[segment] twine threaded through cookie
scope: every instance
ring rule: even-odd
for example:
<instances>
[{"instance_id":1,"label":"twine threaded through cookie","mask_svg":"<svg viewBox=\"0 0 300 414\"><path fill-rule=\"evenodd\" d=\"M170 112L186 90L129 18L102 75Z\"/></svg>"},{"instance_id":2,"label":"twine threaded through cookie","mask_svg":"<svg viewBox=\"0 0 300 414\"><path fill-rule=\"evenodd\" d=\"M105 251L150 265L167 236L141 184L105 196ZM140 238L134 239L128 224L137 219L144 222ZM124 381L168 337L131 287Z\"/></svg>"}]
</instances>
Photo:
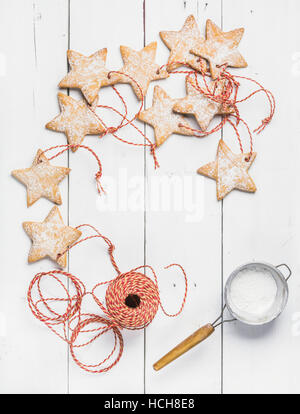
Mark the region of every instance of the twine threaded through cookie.
<instances>
[{"instance_id":1,"label":"twine threaded through cookie","mask_svg":"<svg viewBox=\"0 0 300 414\"><path fill-rule=\"evenodd\" d=\"M271 91L264 88L260 83L253 79L248 77L233 75L227 71L228 64L218 65L221 69L220 73L215 82L215 86L213 91L210 90L206 78L210 78L211 76L210 72L204 72L203 69L200 73L194 70L185 62L174 61L170 63L176 63L191 68L191 70L175 70L168 72L171 74L185 74L187 77L194 76L195 82L193 86L199 93L215 102L222 104L222 108L231 107L234 109L234 113L222 115L222 121L209 131L204 131L179 124L179 127L184 127L190 130L192 134L197 137L204 137L209 135L222 129L227 122L232 126L236 134L241 152L243 153L243 147L240 135L237 128L240 122L245 126L249 135L250 145L250 155L253 151L253 138L249 127L245 120L241 118L237 105L239 103L244 102L260 92L265 93L270 107L269 115L264 118L259 126L252 131L258 134L262 132L271 121L275 112L276 104L274 96ZM255 90L245 97L241 99L237 99L240 83L237 79L242 79L250 81L259 87L259 89ZM219 81L225 81L224 87L220 94L215 93L217 85ZM201 88L198 82L198 75L201 75L203 79L205 87ZM229 119L233 116L236 120L235 124ZM162 65L160 69L166 66L168 65Z\"/></svg>"},{"instance_id":2,"label":"twine threaded through cookie","mask_svg":"<svg viewBox=\"0 0 300 414\"><path fill-rule=\"evenodd\" d=\"M106 193L105 192L101 184L102 170L102 165L99 158L95 152L89 147L85 145L79 144L67 144L63 145L59 145L48 148L41 152L40 156L45 153L52 150L60 148L64 148L63 149L49 158L47 158L48 160L49 161L57 157L70 149L74 149L83 148L89 151L95 158L98 164L98 170L95 175L97 190L99 194L104 193Z\"/></svg>"},{"instance_id":3,"label":"twine threaded through cookie","mask_svg":"<svg viewBox=\"0 0 300 414\"><path fill-rule=\"evenodd\" d=\"M152 143L149 139L134 123L134 122L139 115L143 108L144 102L144 97L143 92L140 85L134 78L127 74L119 71L111 71L107 74L109 79L112 73L121 74L128 78L135 83L139 90L142 98L138 112L130 119L127 117L128 111L127 105L124 99L120 93L114 85L112 88L118 96L122 102L125 110L125 114L123 114L115 108L111 106L105 105L97 105L98 108L109 109L116 113L122 118L119 124L115 127L108 127L101 117L99 116L91 106L89 108L95 115L103 125L105 128L105 130L100 136L102 139L105 135L110 134L115 138L120 141L129 145L146 147L150 147L150 152L152 156L154 161L154 165L155 169L159 167L159 165L156 154L156 144ZM137 143L129 141L118 136L115 132L128 125L130 125L136 129L143 137L146 142L142 143Z\"/></svg>"}]
</instances>

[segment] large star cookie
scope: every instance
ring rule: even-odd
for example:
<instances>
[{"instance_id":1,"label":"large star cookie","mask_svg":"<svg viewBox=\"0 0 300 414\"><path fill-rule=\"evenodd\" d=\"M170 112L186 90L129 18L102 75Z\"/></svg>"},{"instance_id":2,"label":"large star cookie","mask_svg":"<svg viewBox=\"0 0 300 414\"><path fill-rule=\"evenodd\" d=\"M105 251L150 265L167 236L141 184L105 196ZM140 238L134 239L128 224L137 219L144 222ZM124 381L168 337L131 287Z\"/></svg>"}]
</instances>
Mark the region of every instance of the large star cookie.
<instances>
[{"instance_id":1,"label":"large star cookie","mask_svg":"<svg viewBox=\"0 0 300 414\"><path fill-rule=\"evenodd\" d=\"M61 167L51 165L47 158L43 153L43 151L39 149L33 162L31 167L12 171L12 175L27 186L27 206L29 207L42 197L44 197L55 203L60 204L62 203L61 197L58 185L63 179L63 178L69 174L70 170L69 168Z\"/></svg>"},{"instance_id":2,"label":"large star cookie","mask_svg":"<svg viewBox=\"0 0 300 414\"><path fill-rule=\"evenodd\" d=\"M216 180L217 186L217 199L219 200L223 199L226 195L234 189L250 192L255 192L257 187L248 173L248 169L252 164L256 156L256 153L250 153L234 154L224 142L224 141L220 139L218 147L216 160L201 167L196 171L200 174Z\"/></svg>"},{"instance_id":3,"label":"large star cookie","mask_svg":"<svg viewBox=\"0 0 300 414\"><path fill-rule=\"evenodd\" d=\"M46 218L42 223L36 222L24 222L23 227L25 231L32 240L32 245L28 257L28 263L34 262L48 256L62 267L65 267L67 263L67 253L64 251L77 240L81 236L81 232L78 230L69 226L64 225L63 220L58 207L54 206Z\"/></svg>"},{"instance_id":4,"label":"large star cookie","mask_svg":"<svg viewBox=\"0 0 300 414\"><path fill-rule=\"evenodd\" d=\"M170 98L164 90L157 85L154 87L153 102L153 106L139 114L139 119L153 126L155 133L156 145L159 146L173 133L185 135L191 135L191 129L192 127L182 115L174 113L172 109L177 100ZM184 128L185 125L188 128Z\"/></svg>"},{"instance_id":5,"label":"large star cookie","mask_svg":"<svg viewBox=\"0 0 300 414\"><path fill-rule=\"evenodd\" d=\"M157 42L152 42L141 50L137 51L125 46L119 46L124 64L123 68L118 71L123 73L112 73L109 75L111 84L122 83L129 83L132 87L139 100L141 100L146 95L150 81L167 78L169 75L165 68L160 69L159 65L154 62L156 53Z\"/></svg>"},{"instance_id":6,"label":"large star cookie","mask_svg":"<svg viewBox=\"0 0 300 414\"><path fill-rule=\"evenodd\" d=\"M100 134L106 130L100 121L96 116L89 108L84 100L78 101L71 97L62 93L58 93L58 98L61 110L61 113L51 121L46 124L46 128L60 132L64 132L67 137L69 144L75 146L81 144L85 136L89 134L92 135ZM78 149L74 147L71 151L75 151Z\"/></svg>"},{"instance_id":7,"label":"large star cookie","mask_svg":"<svg viewBox=\"0 0 300 414\"><path fill-rule=\"evenodd\" d=\"M206 71L206 63L204 59L200 59L189 51L205 41L204 37L201 35L195 19L193 15L189 15L185 21L184 25L180 31L164 31L160 32L160 36L163 41L170 50L170 55L168 61L167 70L170 71L177 68L183 64L187 64L199 71ZM177 63L175 62L183 62L181 63Z\"/></svg>"},{"instance_id":8,"label":"large star cookie","mask_svg":"<svg viewBox=\"0 0 300 414\"><path fill-rule=\"evenodd\" d=\"M175 111L181 113L194 115L202 131L206 130L214 116L218 114L228 114L233 113L233 109L234 108L222 105L222 103L216 102L206 96L197 89L196 81L189 76L186 76L186 89L187 93L186 97L179 99L172 109ZM224 80L216 81L204 82L203 77L198 80L198 85L202 91L207 92L214 93L215 96L220 95L224 87ZM207 90L206 83L208 87L208 92Z\"/></svg>"},{"instance_id":9,"label":"large star cookie","mask_svg":"<svg viewBox=\"0 0 300 414\"><path fill-rule=\"evenodd\" d=\"M65 76L59 84L59 87L66 88L79 88L88 102L91 106L98 96L99 91L102 86L106 86L110 84L108 77L108 71L105 66L107 53L106 47L87 57L73 50L67 50L68 60L72 70Z\"/></svg>"},{"instance_id":10,"label":"large star cookie","mask_svg":"<svg viewBox=\"0 0 300 414\"><path fill-rule=\"evenodd\" d=\"M210 20L207 20L206 27L206 39L204 43L200 42L195 46L191 48L191 52L208 60L209 61L211 74L213 79L217 78L220 72L221 68L216 66L226 64L231 67L246 67L247 63L237 48L244 33L244 27L227 32L222 32L222 30Z\"/></svg>"}]
</instances>

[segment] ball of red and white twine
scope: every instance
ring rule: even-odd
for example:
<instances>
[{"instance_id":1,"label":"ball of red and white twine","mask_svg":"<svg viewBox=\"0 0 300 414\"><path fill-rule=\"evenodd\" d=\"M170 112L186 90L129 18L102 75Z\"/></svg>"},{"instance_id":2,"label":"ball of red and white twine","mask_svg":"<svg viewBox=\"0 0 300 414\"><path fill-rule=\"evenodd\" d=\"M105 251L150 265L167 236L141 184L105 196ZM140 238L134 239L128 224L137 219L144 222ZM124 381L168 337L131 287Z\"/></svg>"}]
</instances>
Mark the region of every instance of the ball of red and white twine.
<instances>
[{"instance_id":1,"label":"ball of red and white twine","mask_svg":"<svg viewBox=\"0 0 300 414\"><path fill-rule=\"evenodd\" d=\"M152 267L147 265L138 267L125 273L121 273L115 261L113 254L114 246L108 238L100 234L98 230L89 225L82 225L77 227L88 226L94 230L96 234L82 239L70 246L68 250L78 244L89 239L100 237L107 243L111 262L117 273L116 278L96 284L89 293L81 280L70 273L60 270L54 270L47 272L41 272L35 275L29 286L27 297L29 306L34 316L46 325L54 333L69 344L70 352L75 362L83 369L89 372L96 373L106 372L116 365L122 356L124 345L121 329L137 330L145 328L151 323L160 307L167 316L174 317L181 313L186 302L187 290L187 279L184 269L178 264L171 264L165 268L176 266L183 272L185 283L185 290L181 306L178 312L174 314L168 314L164 309L161 303L156 273ZM92 343L99 337L108 332L112 332L114 337L114 345L112 351L101 361L95 364L87 364L80 361L76 354L77 348L82 348ZM42 283L47 277L58 284L64 293L64 297L46 297L42 287ZM82 312L82 303L85 295L90 295L102 311L104 316ZM108 285L105 296L105 305L100 301L95 292L101 285ZM84 342L79 342L80 335L85 333L92 334L92 338ZM147 269L152 272L154 281L138 270ZM64 310L59 312L56 308L58 304L65 304Z\"/></svg>"}]
</instances>

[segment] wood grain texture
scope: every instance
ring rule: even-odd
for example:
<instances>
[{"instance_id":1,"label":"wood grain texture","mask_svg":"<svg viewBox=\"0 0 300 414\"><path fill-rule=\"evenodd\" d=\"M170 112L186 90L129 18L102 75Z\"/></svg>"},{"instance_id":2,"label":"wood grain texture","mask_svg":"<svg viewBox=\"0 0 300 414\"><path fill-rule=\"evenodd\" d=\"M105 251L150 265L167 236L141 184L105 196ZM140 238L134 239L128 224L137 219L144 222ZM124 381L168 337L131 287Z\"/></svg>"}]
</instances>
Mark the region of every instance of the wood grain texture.
<instances>
[{"instance_id":1,"label":"wood grain texture","mask_svg":"<svg viewBox=\"0 0 300 414\"><path fill-rule=\"evenodd\" d=\"M72 173L70 180L70 222L79 224L88 222L94 225L105 235L109 237L116 246L115 257L120 268L124 272L143 264L144 260L144 218L143 205L144 157L143 148L126 145L107 134L102 140L95 136L88 137L84 142L92 148L99 156L103 165L103 185L108 194L99 196L96 190L94 176L97 166L95 161L88 152L80 151L70 157L70 166ZM122 44L138 50L143 47L143 1L125 2L115 0L104 2L93 0L82 1L76 0L71 2L70 17L70 47L78 52L88 55L104 47L108 48L107 68L118 70L123 66L119 48ZM70 393L84 392L89 393L143 393L144 357L144 331L122 331L124 341L124 354L116 367L104 375L87 375L70 360ZM70 271L84 279L86 284L91 287L98 282L112 279L116 274L110 262L105 243L98 239L79 246L70 253ZM112 349L114 343L112 333L99 339L80 355L93 363L102 360ZM118 98L111 88L102 88L99 95L99 102L116 107L123 111ZM125 97L132 116L140 104L129 85L116 86ZM133 128L129 127L121 131L119 135L131 141L143 143L143 137L139 136ZM100 111L107 125L117 125L121 118L114 117L111 111ZM142 184L140 206L131 201L136 195L135 185ZM100 297L104 298L105 288L99 289ZM71 95L75 97L81 96L78 92L71 90ZM98 313L99 308L91 307ZM84 306L91 306L89 302Z\"/></svg>"},{"instance_id":2,"label":"wood grain texture","mask_svg":"<svg viewBox=\"0 0 300 414\"><path fill-rule=\"evenodd\" d=\"M202 177L196 174L197 168L213 157L220 134L202 139L177 135L173 135L156 151L162 168L154 172L150 159L147 162L146 261L158 268L160 289L163 303L171 313L179 307L183 291L183 282L178 272L163 270L163 266L175 261L183 265L189 278L188 300L183 313L177 318L168 319L160 312L146 332L146 392L189 393L218 393L221 389L221 333L219 329L209 342L205 342L159 372L155 372L152 366L155 361L198 328L211 319L215 319L221 308L222 285L221 280L221 204L216 202L215 189ZM159 39L159 30L179 30L188 15L194 14L203 34L206 19L213 16L217 23L221 24L221 1L166 1L152 0L146 2L146 42ZM176 74L160 84L173 99L185 96L185 76ZM167 62L169 51L163 43L159 41L157 57L158 62ZM155 190L160 194L160 210L155 210ZM148 95L146 103L147 107L151 106L152 88ZM153 129L147 126L146 130L147 136L153 137ZM169 197L171 201L169 206L163 201ZM160 192L156 188L160 184Z\"/></svg>"},{"instance_id":3,"label":"wood grain texture","mask_svg":"<svg viewBox=\"0 0 300 414\"><path fill-rule=\"evenodd\" d=\"M0 251L2 270L0 280L0 393L300 393L299 320L300 285L297 278L300 271L299 253L300 235L298 177L300 173L299 106L298 100L300 72L299 68L300 36L298 28L300 5L298 0L121 0L100 1L96 0L2 0L0 6L0 134L1 138L0 173L4 201L0 205L1 230L4 243ZM28 266L26 258L31 244L20 224L27 220L43 221L53 205L47 200L40 200L30 208L26 208L26 189L9 174L12 169L29 167L38 148L67 143L64 134L47 131L43 126L58 113L57 85L67 72L66 52L68 47L88 55L104 47L108 47L107 68L120 69L123 64L119 50L121 44L138 50L152 41L158 41L156 62L160 64L166 63L170 52L158 36L161 30L180 30L188 14L194 14L203 34L207 17L226 31L245 26L245 34L238 48L250 66L245 69L232 69L233 73L252 76L273 91L277 101L277 110L272 124L259 136L255 136L254 147L258 154L250 172L258 188L254 195L234 191L222 202L217 202L215 182L195 174L198 168L215 158L218 140L222 136L232 150L238 152L238 146L232 129L228 127L221 133L202 139L176 135L171 135L156 153L162 168L155 171L148 151L118 142L109 135L100 140L95 136L88 136L84 142L96 151L103 164L103 183L108 195L99 197L93 180L98 165L88 152L79 149L75 154L65 154L52 161L53 165L71 166L70 177L60 184L63 203L60 208L65 222L73 226L86 222L95 225L116 244L115 258L122 272L147 262L157 271L162 302L168 312L177 312L184 290L183 277L174 269L163 270L164 265L174 262L183 264L189 279L188 301L183 313L177 318L168 318L160 311L146 331L123 331L125 343L124 354L119 364L106 374L87 374L78 368L68 353L67 346L32 316L27 305L26 294L29 283L36 272L54 268L47 259ZM152 365L158 358L201 326L219 315L222 307L223 283L236 266L252 260L261 260L276 264L287 262L294 272L290 280L290 298L284 313L273 324L256 328L233 323L217 329L211 337L159 372L154 371ZM115 275L103 242L95 240L74 248L70 255L69 270L84 281L88 288ZM151 83L145 104L148 109L152 104L153 87L158 84L173 98L185 96L184 75L173 75L169 79ZM267 113L265 96L261 95L240 106L245 118L253 129ZM111 349L112 337L108 335L99 339L81 355L86 362L101 360ZM110 88L101 88L99 102L123 108ZM125 97L133 114L139 104L129 85L119 85L119 89ZM134 129L127 127L119 136L138 142L144 142ZM117 124L119 118L106 111L100 111L108 125ZM150 139L154 140L152 127L138 123ZM100 312L88 299L84 305L87 311ZM244 82L241 94L246 95L250 89ZM80 92L72 90L69 95L79 99ZM241 133L247 151L247 134Z\"/></svg>"},{"instance_id":4,"label":"wood grain texture","mask_svg":"<svg viewBox=\"0 0 300 414\"><path fill-rule=\"evenodd\" d=\"M0 337L0 393L67 393L67 347L34 318L28 308L26 296L29 283L36 272L53 269L53 264L49 259L27 265L27 257L31 243L22 228L22 221L42 221L47 215L53 204L46 199L40 200L28 209L26 205L26 189L10 175L11 170L30 166L38 149L59 143L58 137L44 128L45 123L57 109L57 102L55 88L58 77L66 70L65 51L67 44L67 26L68 16L67 1L55 0L51 3L42 1L1 1L0 24L1 41L0 52L5 56L6 68L5 75L0 78L1 100L1 183L6 201L0 205L1 228L4 243L0 253L1 267L0 312L6 327ZM62 198L67 200L67 179L60 186ZM65 220L67 220L68 205L66 201L60 209ZM55 165L67 166L66 157L62 156Z\"/></svg>"},{"instance_id":5,"label":"wood grain texture","mask_svg":"<svg viewBox=\"0 0 300 414\"><path fill-rule=\"evenodd\" d=\"M288 305L279 319L263 327L249 327L234 323L224 326L224 393L300 393L299 337L295 336L293 325L293 316L298 312L300 295L298 278L299 270L299 193L293 189L299 175L299 107L297 95L300 91L299 80L293 69L293 57L300 47L300 35L296 25L300 15L300 3L293 0L275 2L254 0L242 2L231 0L224 0L223 5L223 30L245 26L245 34L240 46L240 50L250 64L243 72L251 77L258 79L268 88L273 91L277 102L277 109L273 122L261 135L255 136L255 149L257 157L251 168L251 174L258 188L255 194L241 194L233 191L224 201L224 282L235 267L245 262L258 260L265 261L276 265L284 261L290 265L294 273L289 282L290 294ZM250 125L255 127L265 115L265 98L262 96L242 106ZM224 132L224 139L231 139L232 133L227 127ZM244 143L248 136L244 133ZM271 26L265 19L266 14ZM249 90L245 87L244 94Z\"/></svg>"}]
</instances>

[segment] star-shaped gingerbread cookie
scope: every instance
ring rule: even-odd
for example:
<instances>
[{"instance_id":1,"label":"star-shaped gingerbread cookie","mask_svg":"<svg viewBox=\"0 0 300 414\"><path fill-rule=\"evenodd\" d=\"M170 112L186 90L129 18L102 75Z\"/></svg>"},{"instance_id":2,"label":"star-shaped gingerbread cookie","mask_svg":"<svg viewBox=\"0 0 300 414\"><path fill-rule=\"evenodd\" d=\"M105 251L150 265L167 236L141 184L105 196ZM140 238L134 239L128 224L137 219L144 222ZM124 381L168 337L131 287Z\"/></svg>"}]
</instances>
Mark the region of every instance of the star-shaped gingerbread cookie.
<instances>
[{"instance_id":1,"label":"star-shaped gingerbread cookie","mask_svg":"<svg viewBox=\"0 0 300 414\"><path fill-rule=\"evenodd\" d=\"M64 132L67 137L69 144L75 146L81 144L86 135L95 135L100 134L106 130L100 121L88 106L84 100L78 101L71 97L62 93L58 93L58 98L61 110L61 113L50 122L46 124L46 128L52 130L60 132ZM78 148L72 148L72 151L76 151Z\"/></svg>"},{"instance_id":2,"label":"star-shaped gingerbread cookie","mask_svg":"<svg viewBox=\"0 0 300 414\"><path fill-rule=\"evenodd\" d=\"M98 96L99 91L102 86L106 86L110 84L108 77L108 71L105 66L107 53L107 49L105 48L87 57L75 51L71 50L67 51L68 60L71 67L70 71L62 80L59 84L59 87L64 88L79 88L88 102L91 106Z\"/></svg>"},{"instance_id":3,"label":"star-shaped gingerbread cookie","mask_svg":"<svg viewBox=\"0 0 300 414\"><path fill-rule=\"evenodd\" d=\"M231 67L239 67L237 68L247 67L247 63L237 48L240 42L244 32L244 28L236 29L228 32L224 32L210 20L207 20L206 27L206 39L204 43L200 42L195 46L191 48L191 52L208 60L210 67L211 74L213 79L217 78L221 69L217 66L225 64Z\"/></svg>"},{"instance_id":4,"label":"star-shaped gingerbread cookie","mask_svg":"<svg viewBox=\"0 0 300 414\"><path fill-rule=\"evenodd\" d=\"M219 114L223 115L233 113L234 111L233 107L224 106L222 103L216 102L208 97L198 90L198 86L202 91L207 92L214 93L215 96L220 95L224 87L224 81L210 81L204 82L203 78L198 78L198 85L197 87L196 81L189 76L186 76L186 89L187 93L186 97L179 99L172 109L175 111L181 113L194 115L202 131L206 130L214 116ZM208 86L208 91L206 86L206 85Z\"/></svg>"},{"instance_id":5,"label":"star-shaped gingerbread cookie","mask_svg":"<svg viewBox=\"0 0 300 414\"><path fill-rule=\"evenodd\" d=\"M184 135L191 135L191 130L187 128L193 128L182 115L174 113L172 109L177 100L170 98L162 88L156 85L154 89L153 100L153 106L141 112L138 118L154 127L156 144L158 147L173 133Z\"/></svg>"},{"instance_id":6,"label":"star-shaped gingerbread cookie","mask_svg":"<svg viewBox=\"0 0 300 414\"><path fill-rule=\"evenodd\" d=\"M224 142L224 141L220 139L218 147L216 160L201 167L196 171L200 174L216 180L217 186L217 199L221 200L230 192L234 189L250 192L255 192L257 187L248 173L248 169L252 164L256 156L256 153L250 153L234 154Z\"/></svg>"},{"instance_id":7,"label":"star-shaped gingerbread cookie","mask_svg":"<svg viewBox=\"0 0 300 414\"><path fill-rule=\"evenodd\" d=\"M71 170L68 168L55 166L51 165L41 149L39 149L33 162L31 167L12 171L12 175L21 182L27 186L27 206L29 207L42 197L44 197L57 204L61 204L62 202L58 184L68 175Z\"/></svg>"},{"instance_id":8,"label":"star-shaped gingerbread cookie","mask_svg":"<svg viewBox=\"0 0 300 414\"><path fill-rule=\"evenodd\" d=\"M163 41L170 50L170 55L168 61L167 70L171 71L183 65L175 62L181 62L189 65L193 68L199 71L206 71L206 61L196 56L189 51L205 41L204 37L200 33L199 29L193 14L187 17L184 25L180 31L164 31L160 32L160 36Z\"/></svg>"},{"instance_id":9,"label":"star-shaped gingerbread cookie","mask_svg":"<svg viewBox=\"0 0 300 414\"><path fill-rule=\"evenodd\" d=\"M38 222L24 222L23 227L25 231L32 240L32 245L28 257L28 263L34 262L48 256L62 267L65 267L67 263L67 253L64 251L77 240L81 236L81 232L78 230L69 226L64 225L62 217L57 206L54 206L46 218L42 223Z\"/></svg>"},{"instance_id":10,"label":"star-shaped gingerbread cookie","mask_svg":"<svg viewBox=\"0 0 300 414\"><path fill-rule=\"evenodd\" d=\"M118 71L122 73L111 73L109 76L111 84L122 83L129 83L132 87L139 100L141 100L146 95L150 81L167 78L169 75L165 68L160 69L159 65L154 62L156 54L157 42L152 42L141 50L137 51L125 46L119 46L124 64L123 68Z\"/></svg>"}]
</instances>

